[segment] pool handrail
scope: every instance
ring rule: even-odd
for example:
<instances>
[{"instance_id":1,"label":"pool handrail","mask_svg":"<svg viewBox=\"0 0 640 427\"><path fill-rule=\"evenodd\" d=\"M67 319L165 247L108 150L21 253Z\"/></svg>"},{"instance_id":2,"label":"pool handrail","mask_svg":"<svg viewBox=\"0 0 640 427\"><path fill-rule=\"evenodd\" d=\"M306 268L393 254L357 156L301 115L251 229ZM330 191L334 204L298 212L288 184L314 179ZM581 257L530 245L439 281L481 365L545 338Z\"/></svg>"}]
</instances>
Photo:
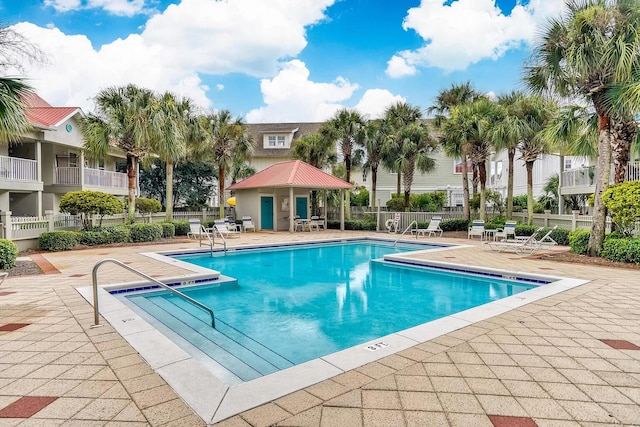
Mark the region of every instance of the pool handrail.
<instances>
[{"instance_id":1,"label":"pool handrail","mask_svg":"<svg viewBox=\"0 0 640 427\"><path fill-rule=\"evenodd\" d=\"M130 271L185 299L189 302L209 313L211 317L211 325L215 330L215 318L213 310L196 300L173 288L151 277L132 267L131 267L116 259L110 258L106 258L96 263L93 268L92 273L92 284L94 308L94 327L100 326L99 321L98 292L98 287L97 273L100 266L106 263L113 263Z\"/></svg>"},{"instance_id":2,"label":"pool handrail","mask_svg":"<svg viewBox=\"0 0 640 427\"><path fill-rule=\"evenodd\" d=\"M394 246L396 246L400 238L410 229L411 229L414 224L415 224L417 229L418 225L418 224L416 220L413 220L409 225L398 237L394 242Z\"/></svg>"}]
</instances>

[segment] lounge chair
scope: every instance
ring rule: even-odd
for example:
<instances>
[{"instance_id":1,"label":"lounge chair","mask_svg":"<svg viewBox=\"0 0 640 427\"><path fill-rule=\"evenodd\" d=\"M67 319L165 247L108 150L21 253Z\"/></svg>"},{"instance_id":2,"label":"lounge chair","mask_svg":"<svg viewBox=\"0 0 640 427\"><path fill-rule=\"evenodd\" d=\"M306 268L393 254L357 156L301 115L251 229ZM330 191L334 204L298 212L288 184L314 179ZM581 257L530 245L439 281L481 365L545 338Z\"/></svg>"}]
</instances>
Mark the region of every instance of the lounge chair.
<instances>
[{"instance_id":1,"label":"lounge chair","mask_svg":"<svg viewBox=\"0 0 640 427\"><path fill-rule=\"evenodd\" d=\"M416 238L421 235L426 237L430 237L432 235L436 235L437 232L441 238L443 231L439 225L443 218L439 216L433 216L430 221L427 228L422 229L418 228L414 230L416 234Z\"/></svg>"},{"instance_id":2,"label":"lounge chair","mask_svg":"<svg viewBox=\"0 0 640 427\"><path fill-rule=\"evenodd\" d=\"M469 228L468 233L468 239L472 238L474 236L480 236L481 240L483 240L485 235L484 221L482 220L474 220L471 227Z\"/></svg>"},{"instance_id":3,"label":"lounge chair","mask_svg":"<svg viewBox=\"0 0 640 427\"><path fill-rule=\"evenodd\" d=\"M230 229L227 221L223 219L224 220L215 220L214 225L214 232L225 238L231 238L240 237L240 232L236 231Z\"/></svg>"},{"instance_id":4,"label":"lounge chair","mask_svg":"<svg viewBox=\"0 0 640 427\"><path fill-rule=\"evenodd\" d=\"M515 233L516 226L517 222L515 221L507 221L503 229L499 229L495 232L494 236L494 240L510 241L509 235L512 236L512 240L519 240Z\"/></svg>"},{"instance_id":5,"label":"lounge chair","mask_svg":"<svg viewBox=\"0 0 640 427\"><path fill-rule=\"evenodd\" d=\"M245 232L250 231L256 231L255 226L250 216L243 216L242 219L242 225L243 229Z\"/></svg>"},{"instance_id":6,"label":"lounge chair","mask_svg":"<svg viewBox=\"0 0 640 427\"><path fill-rule=\"evenodd\" d=\"M7 272L0 272L0 286L8 276L10 274Z\"/></svg>"},{"instance_id":7,"label":"lounge chair","mask_svg":"<svg viewBox=\"0 0 640 427\"><path fill-rule=\"evenodd\" d=\"M210 238L209 232L204 228L199 219L190 219L189 222L190 231L187 233L187 237L190 238L201 240L205 237Z\"/></svg>"},{"instance_id":8,"label":"lounge chair","mask_svg":"<svg viewBox=\"0 0 640 427\"><path fill-rule=\"evenodd\" d=\"M490 241L483 242L483 248L488 248L493 251L502 252L508 252L523 253L527 252L531 254L539 249L540 245L535 238L536 234L544 228L540 227L532 235L527 237L527 239L518 242L512 241L511 242L503 241L498 242Z\"/></svg>"}]
</instances>

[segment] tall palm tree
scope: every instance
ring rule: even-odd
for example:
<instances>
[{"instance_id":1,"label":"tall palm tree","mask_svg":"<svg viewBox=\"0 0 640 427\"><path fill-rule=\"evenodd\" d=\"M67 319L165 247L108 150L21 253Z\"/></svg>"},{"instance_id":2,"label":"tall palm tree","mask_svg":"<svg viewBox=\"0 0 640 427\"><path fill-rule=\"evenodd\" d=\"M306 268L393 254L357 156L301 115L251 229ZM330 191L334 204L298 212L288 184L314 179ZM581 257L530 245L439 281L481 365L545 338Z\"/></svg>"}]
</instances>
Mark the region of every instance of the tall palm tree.
<instances>
[{"instance_id":1,"label":"tall palm tree","mask_svg":"<svg viewBox=\"0 0 640 427\"><path fill-rule=\"evenodd\" d=\"M84 139L83 148L89 158L105 158L110 148L115 147L121 150L126 154L128 183L128 220L132 223L135 219L135 203L138 163L152 152L153 143L161 133L159 120L154 120L154 110L155 96L152 91L132 85L118 87L111 87L101 90L95 98L96 112L80 120L80 129Z\"/></svg>"},{"instance_id":2,"label":"tall palm tree","mask_svg":"<svg viewBox=\"0 0 640 427\"><path fill-rule=\"evenodd\" d=\"M359 156L361 143L358 137L361 129L364 125L364 120L361 114L357 111L344 108L336 112L333 117L326 122L321 127L320 132L331 139L338 142L343 159L346 173L346 181L350 183L351 171L354 161ZM346 190L345 216L350 219L350 191Z\"/></svg>"},{"instance_id":3,"label":"tall palm tree","mask_svg":"<svg viewBox=\"0 0 640 427\"><path fill-rule=\"evenodd\" d=\"M444 148L446 154L450 157L461 159L461 163L464 217L470 220L470 213L469 198L470 198L468 174L466 145L460 139L455 131L455 126L446 126L446 122L450 116L451 112L455 107L473 102L480 97L479 92L473 88L470 82L466 82L461 84L453 84L450 88L441 90L437 96L434 105L427 110L429 114L434 114L436 128L440 129L442 133L440 141Z\"/></svg>"},{"instance_id":4,"label":"tall palm tree","mask_svg":"<svg viewBox=\"0 0 640 427\"><path fill-rule=\"evenodd\" d=\"M513 201L514 179L515 158L518 142L518 138L514 131L517 127L518 118L521 114L516 105L517 100L523 97L524 93L514 91L509 94L499 96L497 102L504 110L504 120L497 123L491 131L491 135L496 151L506 150L508 159L507 187L506 208L506 214L507 218L511 219L513 214Z\"/></svg>"},{"instance_id":5,"label":"tall palm tree","mask_svg":"<svg viewBox=\"0 0 640 427\"><path fill-rule=\"evenodd\" d=\"M193 102L188 98L182 98L169 92L157 97L156 111L154 119L159 121L159 126L162 132L154 142L153 148L155 153L165 162L166 174L165 202L166 206L166 221L173 220L173 175L174 165L185 158L187 151L187 142L202 136L198 128L199 123L193 114Z\"/></svg>"},{"instance_id":6,"label":"tall palm tree","mask_svg":"<svg viewBox=\"0 0 640 427\"><path fill-rule=\"evenodd\" d=\"M384 163L388 169L397 171L397 186L396 193L399 197L401 193L402 171L396 168L396 161L401 154L403 138L398 137L401 130L405 127L414 124L422 119L422 112L419 107L413 106L405 102L397 102L386 108L384 118L390 134L397 136L389 138L384 149Z\"/></svg>"},{"instance_id":7,"label":"tall palm tree","mask_svg":"<svg viewBox=\"0 0 640 427\"><path fill-rule=\"evenodd\" d=\"M598 117L598 153L593 222L588 248L588 255L596 256L604 240L606 211L601 199L602 193L608 188L611 162L611 120L616 111L611 107L610 96L615 86L632 80L635 72L640 68L640 18L640 3L636 0L566 0L566 15L550 21L545 29L541 42L535 47L531 65L526 68L525 79L532 89L540 91L552 91L563 97L581 97L591 103Z\"/></svg>"},{"instance_id":8,"label":"tall palm tree","mask_svg":"<svg viewBox=\"0 0 640 427\"><path fill-rule=\"evenodd\" d=\"M422 123L414 123L401 127L399 132L391 136L392 139L400 139L401 154L396 161L397 170L401 171L404 185L404 203L405 209L409 209L411 189L416 169L420 172L425 173L432 171L436 166L435 160L429 155L434 152L437 145L437 141L431 137L426 125Z\"/></svg>"},{"instance_id":9,"label":"tall palm tree","mask_svg":"<svg viewBox=\"0 0 640 427\"><path fill-rule=\"evenodd\" d=\"M221 110L216 113L205 116L201 119L202 124L207 127L208 133L205 139L201 142L200 151L214 162L218 169L218 190L219 212L220 218L224 218L224 193L226 174L227 169L229 168L237 152L239 152L246 156L250 155L253 148L251 139L247 131L246 126L241 118L233 118L231 114L228 110Z\"/></svg>"},{"instance_id":10,"label":"tall palm tree","mask_svg":"<svg viewBox=\"0 0 640 427\"><path fill-rule=\"evenodd\" d=\"M371 174L371 206L374 211L376 208L376 200L377 180L378 170L383 161L385 152L385 143L387 142L389 133L389 127L386 121L378 119L368 122L364 130L363 142L366 160L363 166L365 175L369 170Z\"/></svg>"},{"instance_id":11,"label":"tall palm tree","mask_svg":"<svg viewBox=\"0 0 640 427\"><path fill-rule=\"evenodd\" d=\"M26 107L23 99L32 91L31 87L24 82L24 80L16 78L0 77L0 144L10 144L20 141L20 137L31 128L31 124L26 114Z\"/></svg>"},{"instance_id":12,"label":"tall palm tree","mask_svg":"<svg viewBox=\"0 0 640 427\"><path fill-rule=\"evenodd\" d=\"M337 161L337 157L335 140L325 134L318 132L306 134L292 143L291 150L292 158L302 160L317 168L322 169L333 166ZM311 210L315 216L318 211L318 202L317 193L315 190L311 192Z\"/></svg>"}]
</instances>

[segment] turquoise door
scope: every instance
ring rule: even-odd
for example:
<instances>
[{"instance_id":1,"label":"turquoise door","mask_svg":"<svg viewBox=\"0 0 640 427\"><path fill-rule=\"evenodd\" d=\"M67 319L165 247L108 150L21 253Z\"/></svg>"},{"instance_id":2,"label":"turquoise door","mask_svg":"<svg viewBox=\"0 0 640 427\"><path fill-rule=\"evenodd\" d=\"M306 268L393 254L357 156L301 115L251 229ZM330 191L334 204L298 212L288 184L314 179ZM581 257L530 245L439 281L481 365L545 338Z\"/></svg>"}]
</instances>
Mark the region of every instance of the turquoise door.
<instances>
[{"instance_id":1,"label":"turquoise door","mask_svg":"<svg viewBox=\"0 0 640 427\"><path fill-rule=\"evenodd\" d=\"M273 197L269 196L261 196L261 221L260 228L264 230L273 230Z\"/></svg>"},{"instance_id":2,"label":"turquoise door","mask_svg":"<svg viewBox=\"0 0 640 427\"><path fill-rule=\"evenodd\" d=\"M296 205L295 214L298 216L302 219L307 219L307 198L305 197L296 197Z\"/></svg>"}]
</instances>

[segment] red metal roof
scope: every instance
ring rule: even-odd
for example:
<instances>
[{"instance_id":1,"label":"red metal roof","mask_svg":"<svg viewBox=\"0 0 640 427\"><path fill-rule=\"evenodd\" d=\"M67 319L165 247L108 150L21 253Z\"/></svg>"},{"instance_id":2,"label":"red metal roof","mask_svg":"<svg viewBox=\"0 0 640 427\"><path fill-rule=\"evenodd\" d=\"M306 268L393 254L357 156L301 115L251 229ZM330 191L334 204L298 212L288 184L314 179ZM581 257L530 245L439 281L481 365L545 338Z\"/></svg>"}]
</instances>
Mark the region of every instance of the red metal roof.
<instances>
[{"instance_id":1,"label":"red metal roof","mask_svg":"<svg viewBox=\"0 0 640 427\"><path fill-rule=\"evenodd\" d=\"M319 169L299 160L293 160L275 164L227 188L230 190L249 189L271 187L292 187L318 189L351 189L352 185Z\"/></svg>"},{"instance_id":2,"label":"red metal roof","mask_svg":"<svg viewBox=\"0 0 640 427\"><path fill-rule=\"evenodd\" d=\"M56 126L71 117L77 112L81 111L79 107L53 107L38 95L34 93L29 93L22 98L27 107L27 116L33 125L40 125L46 127Z\"/></svg>"}]
</instances>

